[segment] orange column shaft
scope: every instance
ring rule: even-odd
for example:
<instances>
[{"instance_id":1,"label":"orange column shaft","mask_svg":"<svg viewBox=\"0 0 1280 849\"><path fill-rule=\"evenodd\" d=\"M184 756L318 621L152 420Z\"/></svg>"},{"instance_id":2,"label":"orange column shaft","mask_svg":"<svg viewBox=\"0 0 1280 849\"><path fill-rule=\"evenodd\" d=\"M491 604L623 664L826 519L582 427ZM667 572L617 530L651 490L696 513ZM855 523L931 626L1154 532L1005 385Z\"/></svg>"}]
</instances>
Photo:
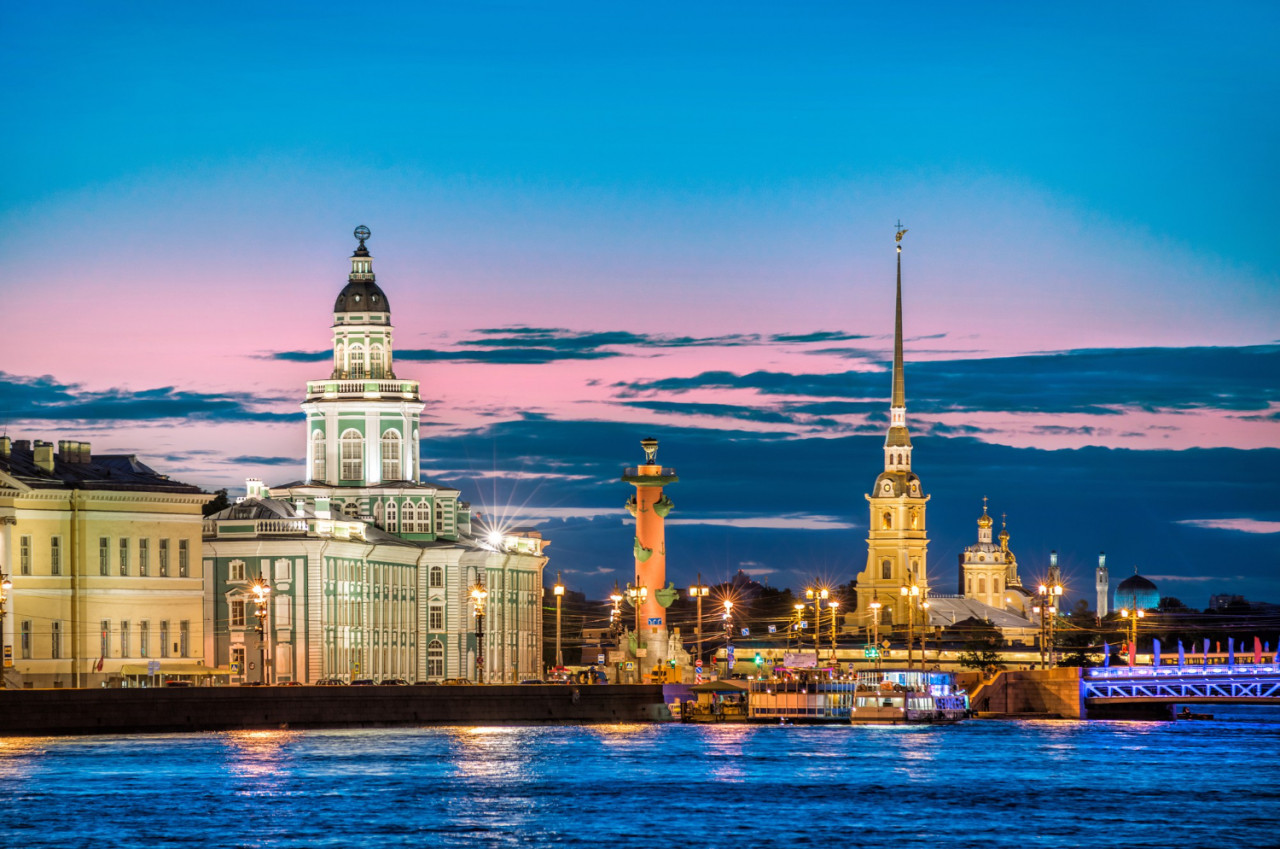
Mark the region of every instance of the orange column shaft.
<instances>
[{"instance_id":1,"label":"orange column shaft","mask_svg":"<svg viewBox=\"0 0 1280 849\"><path fill-rule=\"evenodd\" d=\"M643 547L653 552L643 563L637 557L635 566L639 584L648 590L647 599L641 607L641 627L646 629L665 627L665 611L656 599L656 592L666 586L665 571L665 519L655 511L654 506L663 496L663 487L639 485L636 489L636 536ZM636 470L640 474L661 475L661 466L641 466Z\"/></svg>"}]
</instances>

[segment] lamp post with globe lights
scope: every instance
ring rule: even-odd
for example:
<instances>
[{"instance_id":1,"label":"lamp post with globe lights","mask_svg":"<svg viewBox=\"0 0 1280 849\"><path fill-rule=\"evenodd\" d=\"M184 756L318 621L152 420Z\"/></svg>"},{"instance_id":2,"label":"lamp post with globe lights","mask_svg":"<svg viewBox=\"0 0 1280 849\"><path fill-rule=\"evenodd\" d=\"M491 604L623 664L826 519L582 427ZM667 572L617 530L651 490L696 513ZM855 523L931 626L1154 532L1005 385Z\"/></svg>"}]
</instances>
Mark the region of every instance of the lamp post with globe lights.
<instances>
[{"instance_id":1,"label":"lamp post with globe lights","mask_svg":"<svg viewBox=\"0 0 1280 849\"><path fill-rule=\"evenodd\" d=\"M484 637L484 627L485 607L488 593L483 584L478 583L470 590L470 596L476 621L476 665L477 683L485 684Z\"/></svg>"},{"instance_id":2,"label":"lamp post with globe lights","mask_svg":"<svg viewBox=\"0 0 1280 849\"><path fill-rule=\"evenodd\" d=\"M1145 617L1146 611L1135 606L1131 609L1127 607L1121 609L1120 614L1122 619L1126 619L1128 665L1133 666L1137 649L1136 645L1138 625L1139 620Z\"/></svg>"},{"instance_id":3,"label":"lamp post with globe lights","mask_svg":"<svg viewBox=\"0 0 1280 849\"><path fill-rule=\"evenodd\" d=\"M260 683L267 684L266 658L266 623L268 615L267 600L271 591L268 582L260 575L249 587L254 597L256 625L255 630L259 641L260 665Z\"/></svg>"},{"instance_id":4,"label":"lamp post with globe lights","mask_svg":"<svg viewBox=\"0 0 1280 849\"><path fill-rule=\"evenodd\" d=\"M703 583L699 572L697 583L689 588L689 592L696 602L696 656L696 660L699 665L703 659L702 618L702 600L709 594L710 588Z\"/></svg>"},{"instance_id":5,"label":"lamp post with globe lights","mask_svg":"<svg viewBox=\"0 0 1280 849\"><path fill-rule=\"evenodd\" d=\"M829 589L812 587L806 589L805 595L808 600L813 602L815 613L814 641L815 647L815 669L820 666L821 604L829 598Z\"/></svg>"},{"instance_id":6,"label":"lamp post with globe lights","mask_svg":"<svg viewBox=\"0 0 1280 849\"><path fill-rule=\"evenodd\" d=\"M562 651L562 604L565 588L561 581L561 576L558 571L556 582L552 589L556 602L556 627L555 664L558 671L564 666Z\"/></svg>"},{"instance_id":7,"label":"lamp post with globe lights","mask_svg":"<svg viewBox=\"0 0 1280 849\"><path fill-rule=\"evenodd\" d=\"M868 609L870 613L872 621L872 643L875 655L875 669L881 669L881 648L879 644L879 635L880 613L883 606L877 597L868 603Z\"/></svg>"},{"instance_id":8,"label":"lamp post with globe lights","mask_svg":"<svg viewBox=\"0 0 1280 849\"><path fill-rule=\"evenodd\" d=\"M914 646L914 627L915 609L921 594L920 587L914 583L910 585L904 585L900 587L900 594L907 599L908 621L909 626L908 641L908 669L914 668L913 652Z\"/></svg>"}]
</instances>

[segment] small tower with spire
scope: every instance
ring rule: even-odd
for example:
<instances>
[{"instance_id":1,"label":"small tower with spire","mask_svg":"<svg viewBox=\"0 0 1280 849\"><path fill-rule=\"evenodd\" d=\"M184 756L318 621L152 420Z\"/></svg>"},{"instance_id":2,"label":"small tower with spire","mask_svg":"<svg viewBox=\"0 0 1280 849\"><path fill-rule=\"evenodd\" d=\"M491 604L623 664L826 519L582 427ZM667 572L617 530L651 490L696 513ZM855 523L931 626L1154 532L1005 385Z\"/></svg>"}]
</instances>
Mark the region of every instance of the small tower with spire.
<instances>
[{"instance_id":1,"label":"small tower with spire","mask_svg":"<svg viewBox=\"0 0 1280 849\"><path fill-rule=\"evenodd\" d=\"M924 495L919 479L912 470L912 446L907 426L903 342L902 269L901 262L902 238L907 231L899 224L896 230L897 275L894 348L891 391L890 422L884 445L884 470L877 478L867 498L869 509L868 557L866 567L858 578L858 602L868 627L873 609L867 605L880 602L882 624L899 625L907 622L907 603L917 603L928 595L926 509L929 496ZM919 595L902 595L901 586L919 586Z\"/></svg>"},{"instance_id":2,"label":"small tower with spire","mask_svg":"<svg viewBox=\"0 0 1280 849\"><path fill-rule=\"evenodd\" d=\"M1098 559L1098 564L1095 575L1096 601L1096 616L1100 620L1106 617L1109 611L1109 574L1107 569L1105 552L1100 552Z\"/></svg>"}]
</instances>

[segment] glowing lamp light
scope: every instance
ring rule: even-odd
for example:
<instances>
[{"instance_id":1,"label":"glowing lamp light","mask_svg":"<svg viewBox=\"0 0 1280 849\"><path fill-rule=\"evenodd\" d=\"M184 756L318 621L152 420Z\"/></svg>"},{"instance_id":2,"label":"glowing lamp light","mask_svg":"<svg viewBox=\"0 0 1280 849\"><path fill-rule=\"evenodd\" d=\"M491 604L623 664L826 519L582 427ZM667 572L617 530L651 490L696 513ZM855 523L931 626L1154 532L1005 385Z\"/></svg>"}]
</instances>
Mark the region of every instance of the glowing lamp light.
<instances>
[{"instance_id":1,"label":"glowing lamp light","mask_svg":"<svg viewBox=\"0 0 1280 849\"><path fill-rule=\"evenodd\" d=\"M491 530L487 535L486 539L489 544L495 548L499 548L502 546L504 538L502 533L496 530Z\"/></svg>"}]
</instances>

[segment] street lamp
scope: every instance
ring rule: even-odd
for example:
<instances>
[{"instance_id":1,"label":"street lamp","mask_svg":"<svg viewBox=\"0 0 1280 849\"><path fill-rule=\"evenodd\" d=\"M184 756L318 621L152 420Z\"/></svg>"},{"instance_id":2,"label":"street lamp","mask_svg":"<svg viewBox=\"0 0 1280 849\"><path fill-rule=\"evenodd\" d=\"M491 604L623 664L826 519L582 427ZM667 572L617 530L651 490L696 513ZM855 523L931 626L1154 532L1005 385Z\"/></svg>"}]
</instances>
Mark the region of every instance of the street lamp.
<instances>
[{"instance_id":1,"label":"street lamp","mask_svg":"<svg viewBox=\"0 0 1280 849\"><path fill-rule=\"evenodd\" d=\"M476 635L477 653L476 657L477 675L477 683L484 684L485 673L484 658L484 627L485 605L488 593L483 584L477 583L470 592L476 623Z\"/></svg>"},{"instance_id":2,"label":"street lamp","mask_svg":"<svg viewBox=\"0 0 1280 849\"><path fill-rule=\"evenodd\" d=\"M620 616L620 605L624 597L616 581L609 598L612 604L610 612L610 634L613 639L615 651L620 653L622 628ZM620 660L615 662L615 683L620 683Z\"/></svg>"},{"instance_id":3,"label":"street lamp","mask_svg":"<svg viewBox=\"0 0 1280 849\"><path fill-rule=\"evenodd\" d=\"M881 665L881 650L879 644L879 635L880 613L883 606L877 597L868 603L868 609L872 618L872 626L873 632L872 643L874 647L875 655L875 666L878 670Z\"/></svg>"},{"instance_id":4,"label":"street lamp","mask_svg":"<svg viewBox=\"0 0 1280 849\"><path fill-rule=\"evenodd\" d=\"M815 670L820 664L819 649L820 636L821 614L821 605L829 596L829 591L825 588L807 588L805 594L807 599L814 602L815 616L815 627L814 631L815 651Z\"/></svg>"},{"instance_id":5,"label":"street lamp","mask_svg":"<svg viewBox=\"0 0 1280 849\"><path fill-rule=\"evenodd\" d=\"M803 612L806 606L804 603L797 603L793 605L796 612L796 620L790 630L795 632L797 643L797 654L799 654L803 647L802 642L802 633L800 629L803 622ZM788 643L790 639L790 632L788 635Z\"/></svg>"},{"instance_id":6,"label":"street lamp","mask_svg":"<svg viewBox=\"0 0 1280 849\"><path fill-rule=\"evenodd\" d=\"M270 593L270 586L263 577L259 575L251 585L250 589L254 596L256 624L256 632L259 640L260 660L260 683L267 683L266 664L266 622L268 614L267 599Z\"/></svg>"},{"instance_id":7,"label":"street lamp","mask_svg":"<svg viewBox=\"0 0 1280 849\"><path fill-rule=\"evenodd\" d=\"M696 659L700 665L703 658L702 627L702 601L709 593L710 588L702 583L699 572L697 583L689 588L689 593L696 601Z\"/></svg>"},{"instance_id":8,"label":"street lamp","mask_svg":"<svg viewBox=\"0 0 1280 849\"><path fill-rule=\"evenodd\" d=\"M1052 661L1052 649L1047 644L1051 642L1049 636L1054 622L1053 617L1057 614L1059 600L1063 590L1060 584L1047 585L1041 584L1038 588L1039 604L1033 607L1033 612L1040 614L1040 647L1041 669L1046 668L1048 662Z\"/></svg>"},{"instance_id":9,"label":"street lamp","mask_svg":"<svg viewBox=\"0 0 1280 849\"><path fill-rule=\"evenodd\" d=\"M913 669L914 625L914 613L917 599L920 595L920 587L914 583L909 586L905 585L900 587L900 594L907 599L908 618L909 622L908 651L908 669Z\"/></svg>"},{"instance_id":10,"label":"street lamp","mask_svg":"<svg viewBox=\"0 0 1280 849\"><path fill-rule=\"evenodd\" d=\"M1129 666L1133 666L1136 653L1136 641L1138 624L1138 620L1145 617L1145 610L1135 607L1136 609L1122 608L1120 612L1122 618L1127 620L1127 633L1129 649L1128 653L1129 657Z\"/></svg>"},{"instance_id":11,"label":"street lamp","mask_svg":"<svg viewBox=\"0 0 1280 849\"><path fill-rule=\"evenodd\" d=\"M559 572L557 574L557 580L552 590L556 600L556 650L555 654L557 670L563 667L562 644L561 640L562 608L562 600L565 590L565 588L561 582L561 576Z\"/></svg>"},{"instance_id":12,"label":"street lamp","mask_svg":"<svg viewBox=\"0 0 1280 849\"><path fill-rule=\"evenodd\" d=\"M732 676L732 660L731 656L733 623L732 622L732 611L735 603L730 599L726 599L722 602L724 610L723 618L725 630L726 650L726 663L725 678Z\"/></svg>"},{"instance_id":13,"label":"street lamp","mask_svg":"<svg viewBox=\"0 0 1280 849\"><path fill-rule=\"evenodd\" d=\"M641 625L641 609L647 598L648 588L639 585L637 576L637 585L628 584L626 594L634 609L635 621L636 661L636 678L638 683L641 679L641 665L640 661L642 649L640 645Z\"/></svg>"},{"instance_id":14,"label":"street lamp","mask_svg":"<svg viewBox=\"0 0 1280 849\"><path fill-rule=\"evenodd\" d=\"M831 611L831 662L833 667L838 665L836 645L837 617L837 609L840 605L840 601L832 599L827 603Z\"/></svg>"}]
</instances>

